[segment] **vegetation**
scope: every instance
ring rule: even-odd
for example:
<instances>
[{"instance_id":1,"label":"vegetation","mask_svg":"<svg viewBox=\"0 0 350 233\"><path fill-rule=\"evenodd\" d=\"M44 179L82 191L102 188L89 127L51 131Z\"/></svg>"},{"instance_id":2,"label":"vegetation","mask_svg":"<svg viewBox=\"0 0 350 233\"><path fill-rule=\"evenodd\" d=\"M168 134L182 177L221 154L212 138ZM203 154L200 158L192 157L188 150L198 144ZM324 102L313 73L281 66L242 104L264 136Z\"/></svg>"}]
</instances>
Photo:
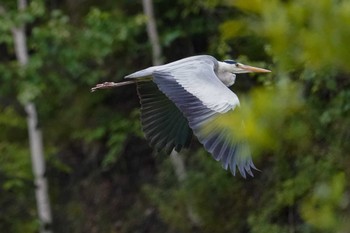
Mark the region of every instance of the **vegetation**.
<instances>
[{"instance_id":1,"label":"vegetation","mask_svg":"<svg viewBox=\"0 0 350 233\"><path fill-rule=\"evenodd\" d=\"M119 89L90 93L90 88L99 82L120 80L127 74L150 65L152 57L145 27L146 19L143 15L141 1L56 1L30 0L27 10L19 12L15 1L3 0L0 10L0 232L38 232L39 227L28 143L26 116L22 105L29 100L35 102L43 134L51 203L53 210L53 232L228 232L275 233L292 232L309 233L348 232L350 219L349 173L350 159L350 65L350 0L245 1L198 0L154 1L155 12L164 58L167 62L195 54L210 54L222 60L229 57L245 63L269 68L273 71L270 75L239 76L233 89L241 100L241 109L219 120L222 125L248 140L252 148L256 165L262 171L256 171L254 178L244 179L239 176L234 177L209 156L195 140L184 156L187 172L186 180L180 184L167 156L154 153L143 137L139 121L138 100L135 87L129 86ZM27 25L27 44L30 58L27 67L21 67L16 60L11 29L22 23ZM235 122L245 118L245 131L236 133ZM195 224L188 215L189 205L200 220Z\"/></svg>"}]
</instances>

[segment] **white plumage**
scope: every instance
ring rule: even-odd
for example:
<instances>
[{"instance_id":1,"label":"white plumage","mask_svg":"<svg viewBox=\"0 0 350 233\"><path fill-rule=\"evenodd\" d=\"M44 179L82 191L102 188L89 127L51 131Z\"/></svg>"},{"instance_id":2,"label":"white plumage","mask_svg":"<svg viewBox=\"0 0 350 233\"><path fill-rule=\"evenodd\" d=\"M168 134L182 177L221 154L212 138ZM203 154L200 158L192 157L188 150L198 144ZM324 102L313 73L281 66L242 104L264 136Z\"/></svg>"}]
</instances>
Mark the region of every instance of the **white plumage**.
<instances>
[{"instance_id":1,"label":"white plumage","mask_svg":"<svg viewBox=\"0 0 350 233\"><path fill-rule=\"evenodd\" d=\"M253 176L251 168L255 168L250 155L250 150L246 143L234 140L233 135L229 130L223 128L214 120L218 116L236 108L239 104L239 98L227 87L235 84L236 73L259 72L271 72L267 70L249 66L230 60L219 62L214 57L207 55L201 55L186 58L163 65L155 66L130 74L124 78L136 81L141 104L141 121L146 137L157 150L164 150L169 152L173 149L179 151L184 147L188 147L192 133L196 136L208 152L210 152L217 161L221 161L223 167L230 170L235 175L237 167L244 178L247 173ZM107 83L97 85L93 90L118 86L131 83L129 81L122 83ZM153 77L150 80L144 77Z\"/></svg>"}]
</instances>

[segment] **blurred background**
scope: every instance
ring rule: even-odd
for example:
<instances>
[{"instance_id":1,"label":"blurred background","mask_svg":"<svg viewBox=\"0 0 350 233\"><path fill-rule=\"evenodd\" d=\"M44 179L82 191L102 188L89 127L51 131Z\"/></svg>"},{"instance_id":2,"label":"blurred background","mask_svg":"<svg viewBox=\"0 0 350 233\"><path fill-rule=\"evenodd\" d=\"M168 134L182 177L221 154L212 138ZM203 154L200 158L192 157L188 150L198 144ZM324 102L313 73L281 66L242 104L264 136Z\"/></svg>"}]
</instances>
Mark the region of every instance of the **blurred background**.
<instances>
[{"instance_id":1,"label":"blurred background","mask_svg":"<svg viewBox=\"0 0 350 233\"><path fill-rule=\"evenodd\" d=\"M0 232L40 232L80 232L95 233L158 232L205 232L275 233L350 232L350 169L350 1L346 0L249 0L176 0L170 1L102 0L31 0L25 1L1 0L0 5ZM232 89L240 98L242 107L238 115L228 115L220 120L225 127L235 128L235 119L246 122L245 132L241 132L252 148L255 164L262 171L255 171L255 177L246 179L226 171L194 139L190 149L179 155L183 165L179 171L167 154L155 153L144 138L139 120L139 104L135 85L90 93L90 88L101 82L122 80L125 75L152 65L155 61L153 50L157 45L160 49L157 59L168 62L196 54L210 54L221 60L231 58L243 63L270 69L273 73L266 75L239 75ZM46 167L42 175L47 179L49 200L53 220L40 225L37 206L28 130L41 130ZM144 5L154 6L154 19L159 40L150 40L146 24L150 22ZM37 113L28 118L39 121L32 127L27 120L27 113Z\"/></svg>"}]
</instances>

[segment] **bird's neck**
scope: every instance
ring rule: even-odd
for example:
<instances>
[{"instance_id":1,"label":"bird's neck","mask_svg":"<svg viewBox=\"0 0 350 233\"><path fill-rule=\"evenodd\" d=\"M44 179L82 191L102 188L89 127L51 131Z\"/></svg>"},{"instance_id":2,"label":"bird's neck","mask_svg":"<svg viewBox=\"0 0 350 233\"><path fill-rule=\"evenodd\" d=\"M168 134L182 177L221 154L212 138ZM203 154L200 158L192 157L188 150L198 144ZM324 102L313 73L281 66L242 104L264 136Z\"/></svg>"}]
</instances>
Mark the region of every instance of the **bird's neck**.
<instances>
[{"instance_id":1,"label":"bird's neck","mask_svg":"<svg viewBox=\"0 0 350 233\"><path fill-rule=\"evenodd\" d=\"M218 71L221 72L227 72L234 73L234 65L226 63L227 62L220 62L219 60Z\"/></svg>"},{"instance_id":2,"label":"bird's neck","mask_svg":"<svg viewBox=\"0 0 350 233\"><path fill-rule=\"evenodd\" d=\"M235 82L236 77L235 74L232 73L233 69L232 70L232 65L228 64L224 62L219 62L217 73L218 78L227 86L230 86L234 84Z\"/></svg>"}]
</instances>

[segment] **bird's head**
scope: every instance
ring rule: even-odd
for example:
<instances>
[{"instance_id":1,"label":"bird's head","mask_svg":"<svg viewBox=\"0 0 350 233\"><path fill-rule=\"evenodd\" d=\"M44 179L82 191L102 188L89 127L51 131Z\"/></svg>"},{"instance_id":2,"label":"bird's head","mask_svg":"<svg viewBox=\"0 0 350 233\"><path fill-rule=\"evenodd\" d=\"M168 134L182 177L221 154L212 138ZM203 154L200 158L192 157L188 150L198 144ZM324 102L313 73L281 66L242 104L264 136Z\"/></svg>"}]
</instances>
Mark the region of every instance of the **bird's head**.
<instances>
[{"instance_id":1,"label":"bird's head","mask_svg":"<svg viewBox=\"0 0 350 233\"><path fill-rule=\"evenodd\" d=\"M235 74L244 73L254 73L252 72L259 73L263 73L272 72L269 70L265 69L251 66L242 64L243 63L239 63L233 60L224 60L223 62L225 65L226 69L230 72ZM229 65L226 65L227 64Z\"/></svg>"}]
</instances>

